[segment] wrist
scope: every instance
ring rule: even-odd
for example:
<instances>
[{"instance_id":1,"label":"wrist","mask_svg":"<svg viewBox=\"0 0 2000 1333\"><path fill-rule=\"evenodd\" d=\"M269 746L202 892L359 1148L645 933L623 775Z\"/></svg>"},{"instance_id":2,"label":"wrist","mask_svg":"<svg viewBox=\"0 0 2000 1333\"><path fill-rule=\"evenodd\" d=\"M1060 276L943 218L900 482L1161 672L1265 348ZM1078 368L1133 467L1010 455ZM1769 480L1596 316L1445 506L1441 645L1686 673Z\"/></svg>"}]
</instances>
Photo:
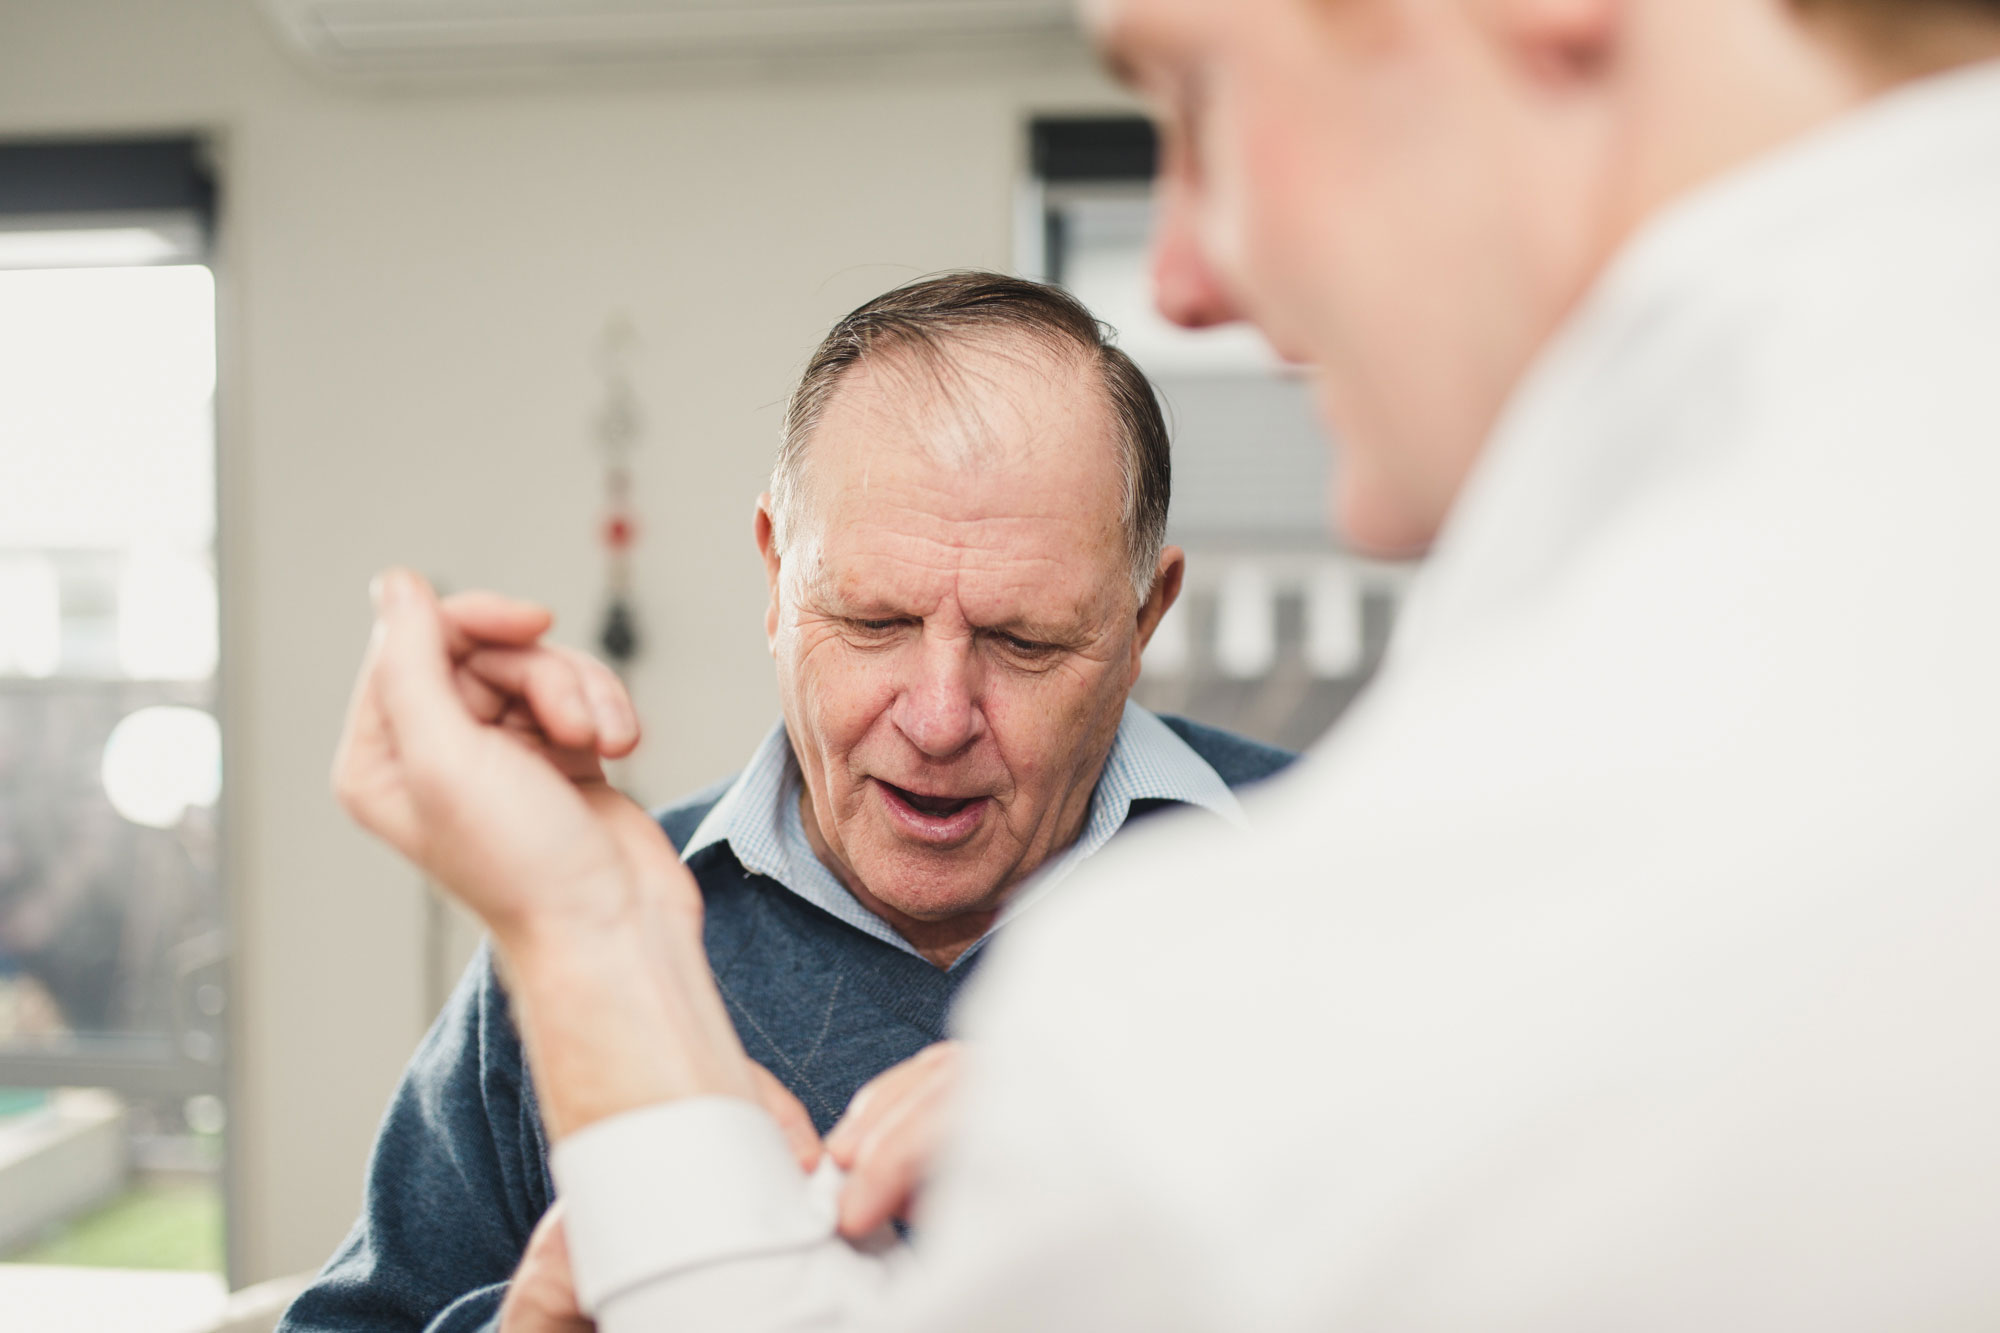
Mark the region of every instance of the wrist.
<instances>
[{"instance_id":1,"label":"wrist","mask_svg":"<svg viewBox=\"0 0 2000 1333\"><path fill-rule=\"evenodd\" d=\"M537 1091L551 1135L559 1138L612 1115L682 1098L719 1095L754 1096L745 1056L721 1006L697 931L690 937L685 922L657 919L657 914L635 913L628 919L541 917L495 937L506 966L515 1015L532 1067Z\"/></svg>"},{"instance_id":2,"label":"wrist","mask_svg":"<svg viewBox=\"0 0 2000 1333\"><path fill-rule=\"evenodd\" d=\"M634 914L606 911L593 914L539 910L505 918L491 918L486 922L496 949L523 982L548 978L551 984L559 977L594 965L631 966L634 961L626 957L630 940L641 930Z\"/></svg>"}]
</instances>

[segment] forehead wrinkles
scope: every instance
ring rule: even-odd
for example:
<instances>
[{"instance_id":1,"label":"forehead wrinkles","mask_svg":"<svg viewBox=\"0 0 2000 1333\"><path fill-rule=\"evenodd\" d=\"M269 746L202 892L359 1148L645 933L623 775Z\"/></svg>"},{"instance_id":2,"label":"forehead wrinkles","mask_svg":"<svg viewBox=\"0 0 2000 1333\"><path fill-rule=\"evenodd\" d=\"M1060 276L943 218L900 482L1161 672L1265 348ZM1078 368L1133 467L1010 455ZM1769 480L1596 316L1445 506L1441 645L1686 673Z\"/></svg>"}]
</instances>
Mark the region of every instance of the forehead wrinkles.
<instances>
[{"instance_id":1,"label":"forehead wrinkles","mask_svg":"<svg viewBox=\"0 0 2000 1333\"><path fill-rule=\"evenodd\" d=\"M1030 622L1050 632L1067 632L1097 621L1121 583L1114 556L1095 561L1079 545L1076 532L1057 515L1007 514L948 519L933 513L919 500L886 506L880 523L844 525L827 545L832 555L815 566L808 586L834 610L962 618L976 628Z\"/></svg>"}]
</instances>

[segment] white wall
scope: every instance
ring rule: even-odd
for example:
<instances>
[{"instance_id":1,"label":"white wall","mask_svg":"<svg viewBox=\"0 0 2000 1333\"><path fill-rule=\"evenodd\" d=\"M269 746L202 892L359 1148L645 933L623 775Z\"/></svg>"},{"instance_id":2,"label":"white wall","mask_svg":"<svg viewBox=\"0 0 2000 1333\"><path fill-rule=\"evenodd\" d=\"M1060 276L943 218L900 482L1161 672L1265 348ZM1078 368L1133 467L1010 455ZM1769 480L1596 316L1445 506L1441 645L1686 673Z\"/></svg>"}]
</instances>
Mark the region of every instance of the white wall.
<instances>
[{"instance_id":1,"label":"white wall","mask_svg":"<svg viewBox=\"0 0 2000 1333\"><path fill-rule=\"evenodd\" d=\"M888 74L883 67L733 78L653 71L517 85L368 91L328 85L293 65L246 0L0 0L0 135L208 129L224 146L222 521L230 865L236 910L234 1276L241 1283L320 1263L354 1216L364 1156L387 1093L427 1019L419 892L411 874L345 825L326 794L326 765L366 626L365 581L383 563L408 562L458 586L488 584L549 600L577 639L592 633L599 566L594 539L600 481L586 426L598 403L591 348L609 311L628 310L645 338L637 383L652 433L638 464L647 529L641 552L641 609L653 649L635 681L650 737L631 778L655 800L731 771L775 714L761 635L761 578L747 534L790 377L828 321L877 290L936 267L1006 264L1024 118L1034 110L1103 106L1116 99L1082 54Z\"/></svg>"}]
</instances>

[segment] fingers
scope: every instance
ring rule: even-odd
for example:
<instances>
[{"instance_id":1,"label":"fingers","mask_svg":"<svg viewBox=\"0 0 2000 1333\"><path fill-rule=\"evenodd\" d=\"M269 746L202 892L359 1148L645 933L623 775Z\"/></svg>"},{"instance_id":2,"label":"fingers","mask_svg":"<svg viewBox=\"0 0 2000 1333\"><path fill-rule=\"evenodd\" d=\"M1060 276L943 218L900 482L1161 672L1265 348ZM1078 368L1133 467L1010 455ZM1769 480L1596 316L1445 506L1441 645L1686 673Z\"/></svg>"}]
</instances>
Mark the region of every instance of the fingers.
<instances>
[{"instance_id":1,"label":"fingers","mask_svg":"<svg viewBox=\"0 0 2000 1333\"><path fill-rule=\"evenodd\" d=\"M423 580L407 570L385 571L372 588L377 610L375 628L338 747L333 774L336 795L350 816L407 855L423 860L424 802L456 791L458 784L437 779L456 770L479 740L480 723L498 729L580 784L603 781L602 757L619 758L635 749L640 730L629 697L615 675L586 655L538 642L551 620L545 608L490 593L464 593L442 604Z\"/></svg>"},{"instance_id":2,"label":"fingers","mask_svg":"<svg viewBox=\"0 0 2000 1333\"><path fill-rule=\"evenodd\" d=\"M506 693L489 683L467 665L465 661L460 661L454 671L454 681L462 700L470 712L481 722L487 724L499 724L516 701Z\"/></svg>"},{"instance_id":3,"label":"fingers","mask_svg":"<svg viewBox=\"0 0 2000 1333\"><path fill-rule=\"evenodd\" d=\"M866 1237L894 1217L905 1216L927 1175L943 1137L947 1101L951 1089L949 1080L935 1076L919 1084L884 1113L871 1132L863 1138L841 1194L838 1221L840 1233L851 1239Z\"/></svg>"},{"instance_id":4,"label":"fingers","mask_svg":"<svg viewBox=\"0 0 2000 1333\"><path fill-rule=\"evenodd\" d=\"M503 735L546 762L564 777L579 785L602 784L605 780L604 766L595 746L561 746L552 741L535 720L524 701L512 700L505 704L496 722L496 728Z\"/></svg>"},{"instance_id":5,"label":"fingers","mask_svg":"<svg viewBox=\"0 0 2000 1333\"><path fill-rule=\"evenodd\" d=\"M477 647L461 663L459 683L468 705L477 714L497 718L511 698L525 699L534 721L556 746L590 750L609 758L623 757L635 748L641 735L638 719L624 686L607 667L584 654L552 645L528 647Z\"/></svg>"},{"instance_id":6,"label":"fingers","mask_svg":"<svg viewBox=\"0 0 2000 1333\"><path fill-rule=\"evenodd\" d=\"M380 632L372 636L352 695L335 756L332 775L334 793L341 806L358 823L400 849L409 850L416 835L416 818L401 780L395 739L381 704L375 682L382 645Z\"/></svg>"},{"instance_id":7,"label":"fingers","mask_svg":"<svg viewBox=\"0 0 2000 1333\"><path fill-rule=\"evenodd\" d=\"M551 628L554 617L548 609L538 604L483 590L474 590L455 594L443 599L441 604L455 655L462 655L480 644L521 647L531 646Z\"/></svg>"},{"instance_id":8,"label":"fingers","mask_svg":"<svg viewBox=\"0 0 2000 1333\"><path fill-rule=\"evenodd\" d=\"M809 1114L799 1100L767 1069L751 1061L752 1080L756 1087L758 1101L777 1123L803 1171L810 1173L817 1168L822 1149L821 1141Z\"/></svg>"},{"instance_id":9,"label":"fingers","mask_svg":"<svg viewBox=\"0 0 2000 1333\"><path fill-rule=\"evenodd\" d=\"M641 737L637 715L622 680L589 655L539 641L554 621L544 606L479 589L457 594L441 602L449 652L462 663L456 681L468 708L483 721L496 722L507 709L508 696L527 697L534 720L555 746L592 750L606 758L620 758L632 752Z\"/></svg>"},{"instance_id":10,"label":"fingers","mask_svg":"<svg viewBox=\"0 0 2000 1333\"><path fill-rule=\"evenodd\" d=\"M557 1201L537 1224L503 1300L499 1321L500 1333L588 1333L595 1326L580 1310L562 1219L562 1201Z\"/></svg>"},{"instance_id":11,"label":"fingers","mask_svg":"<svg viewBox=\"0 0 2000 1333\"><path fill-rule=\"evenodd\" d=\"M857 1092L842 1117L825 1139L827 1150L843 1169L851 1169L862 1143L897 1103L917 1086L939 1073L952 1076L962 1044L954 1041L937 1042L872 1079Z\"/></svg>"},{"instance_id":12,"label":"fingers","mask_svg":"<svg viewBox=\"0 0 2000 1333\"><path fill-rule=\"evenodd\" d=\"M434 775L463 740L468 717L454 687L435 601L424 581L404 570L389 570L372 587L378 614L335 759L334 788L340 803L356 821L407 855L417 856L422 826L414 775Z\"/></svg>"},{"instance_id":13,"label":"fingers","mask_svg":"<svg viewBox=\"0 0 2000 1333\"><path fill-rule=\"evenodd\" d=\"M579 674L570 663L546 648L477 648L464 659L463 670L502 696L525 701L534 723L558 746L581 748L594 745L597 735L597 721Z\"/></svg>"},{"instance_id":14,"label":"fingers","mask_svg":"<svg viewBox=\"0 0 2000 1333\"><path fill-rule=\"evenodd\" d=\"M877 1077L862 1089L825 1142L829 1155L850 1174L841 1196L839 1230L852 1239L867 1235L892 1217L903 1215L926 1175L942 1137L951 1094L956 1085L961 1045L953 1041L935 1045Z\"/></svg>"},{"instance_id":15,"label":"fingers","mask_svg":"<svg viewBox=\"0 0 2000 1333\"><path fill-rule=\"evenodd\" d=\"M599 752L610 758L618 758L630 753L638 745L640 730L637 714L624 683L607 666L586 654L558 647L553 650L570 662L579 675L597 727Z\"/></svg>"},{"instance_id":16,"label":"fingers","mask_svg":"<svg viewBox=\"0 0 2000 1333\"><path fill-rule=\"evenodd\" d=\"M405 763L446 753L464 737L470 718L454 687L445 626L434 594L427 583L409 570L389 569L375 584L377 618L371 683Z\"/></svg>"}]
</instances>

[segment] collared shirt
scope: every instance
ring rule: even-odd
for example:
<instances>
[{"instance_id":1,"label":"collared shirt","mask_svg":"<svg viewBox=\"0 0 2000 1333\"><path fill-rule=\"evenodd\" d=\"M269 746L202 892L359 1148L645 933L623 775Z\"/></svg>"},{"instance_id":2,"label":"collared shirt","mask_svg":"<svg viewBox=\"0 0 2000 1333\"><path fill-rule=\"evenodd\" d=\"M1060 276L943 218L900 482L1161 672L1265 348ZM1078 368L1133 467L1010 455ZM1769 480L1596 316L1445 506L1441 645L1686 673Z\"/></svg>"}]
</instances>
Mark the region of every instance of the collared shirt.
<instances>
[{"instance_id":1,"label":"collared shirt","mask_svg":"<svg viewBox=\"0 0 2000 1333\"><path fill-rule=\"evenodd\" d=\"M801 771L782 722L767 735L746 766L690 837L681 855L685 861L717 843L726 843L744 869L772 880L854 928L914 955L918 951L884 920L865 907L817 857L806 834L800 809ZM1240 802L1214 769L1154 714L1128 701L1096 786L1081 833L1013 895L984 936L952 965L956 967L972 957L992 934L1041 899L1119 832L1137 801L1168 800L1204 808L1242 829L1245 820Z\"/></svg>"},{"instance_id":2,"label":"collared shirt","mask_svg":"<svg viewBox=\"0 0 2000 1333\"><path fill-rule=\"evenodd\" d=\"M2000 601L2000 64L1915 83L1688 196L1631 241L1516 392L1421 579L1415 618L1367 699L1309 759L1250 802L1258 832L1231 850L1189 828L1136 831L1092 864L1085 883L1001 941L963 1015L972 1056L951 1142L926 1190L922 1262L896 1269L837 1238L828 1197L803 1183L772 1121L747 1102L700 1097L610 1117L555 1146L577 1286L604 1333L673 1329L1064 1330L1942 1330L2000 1326Z\"/></svg>"}]
</instances>

